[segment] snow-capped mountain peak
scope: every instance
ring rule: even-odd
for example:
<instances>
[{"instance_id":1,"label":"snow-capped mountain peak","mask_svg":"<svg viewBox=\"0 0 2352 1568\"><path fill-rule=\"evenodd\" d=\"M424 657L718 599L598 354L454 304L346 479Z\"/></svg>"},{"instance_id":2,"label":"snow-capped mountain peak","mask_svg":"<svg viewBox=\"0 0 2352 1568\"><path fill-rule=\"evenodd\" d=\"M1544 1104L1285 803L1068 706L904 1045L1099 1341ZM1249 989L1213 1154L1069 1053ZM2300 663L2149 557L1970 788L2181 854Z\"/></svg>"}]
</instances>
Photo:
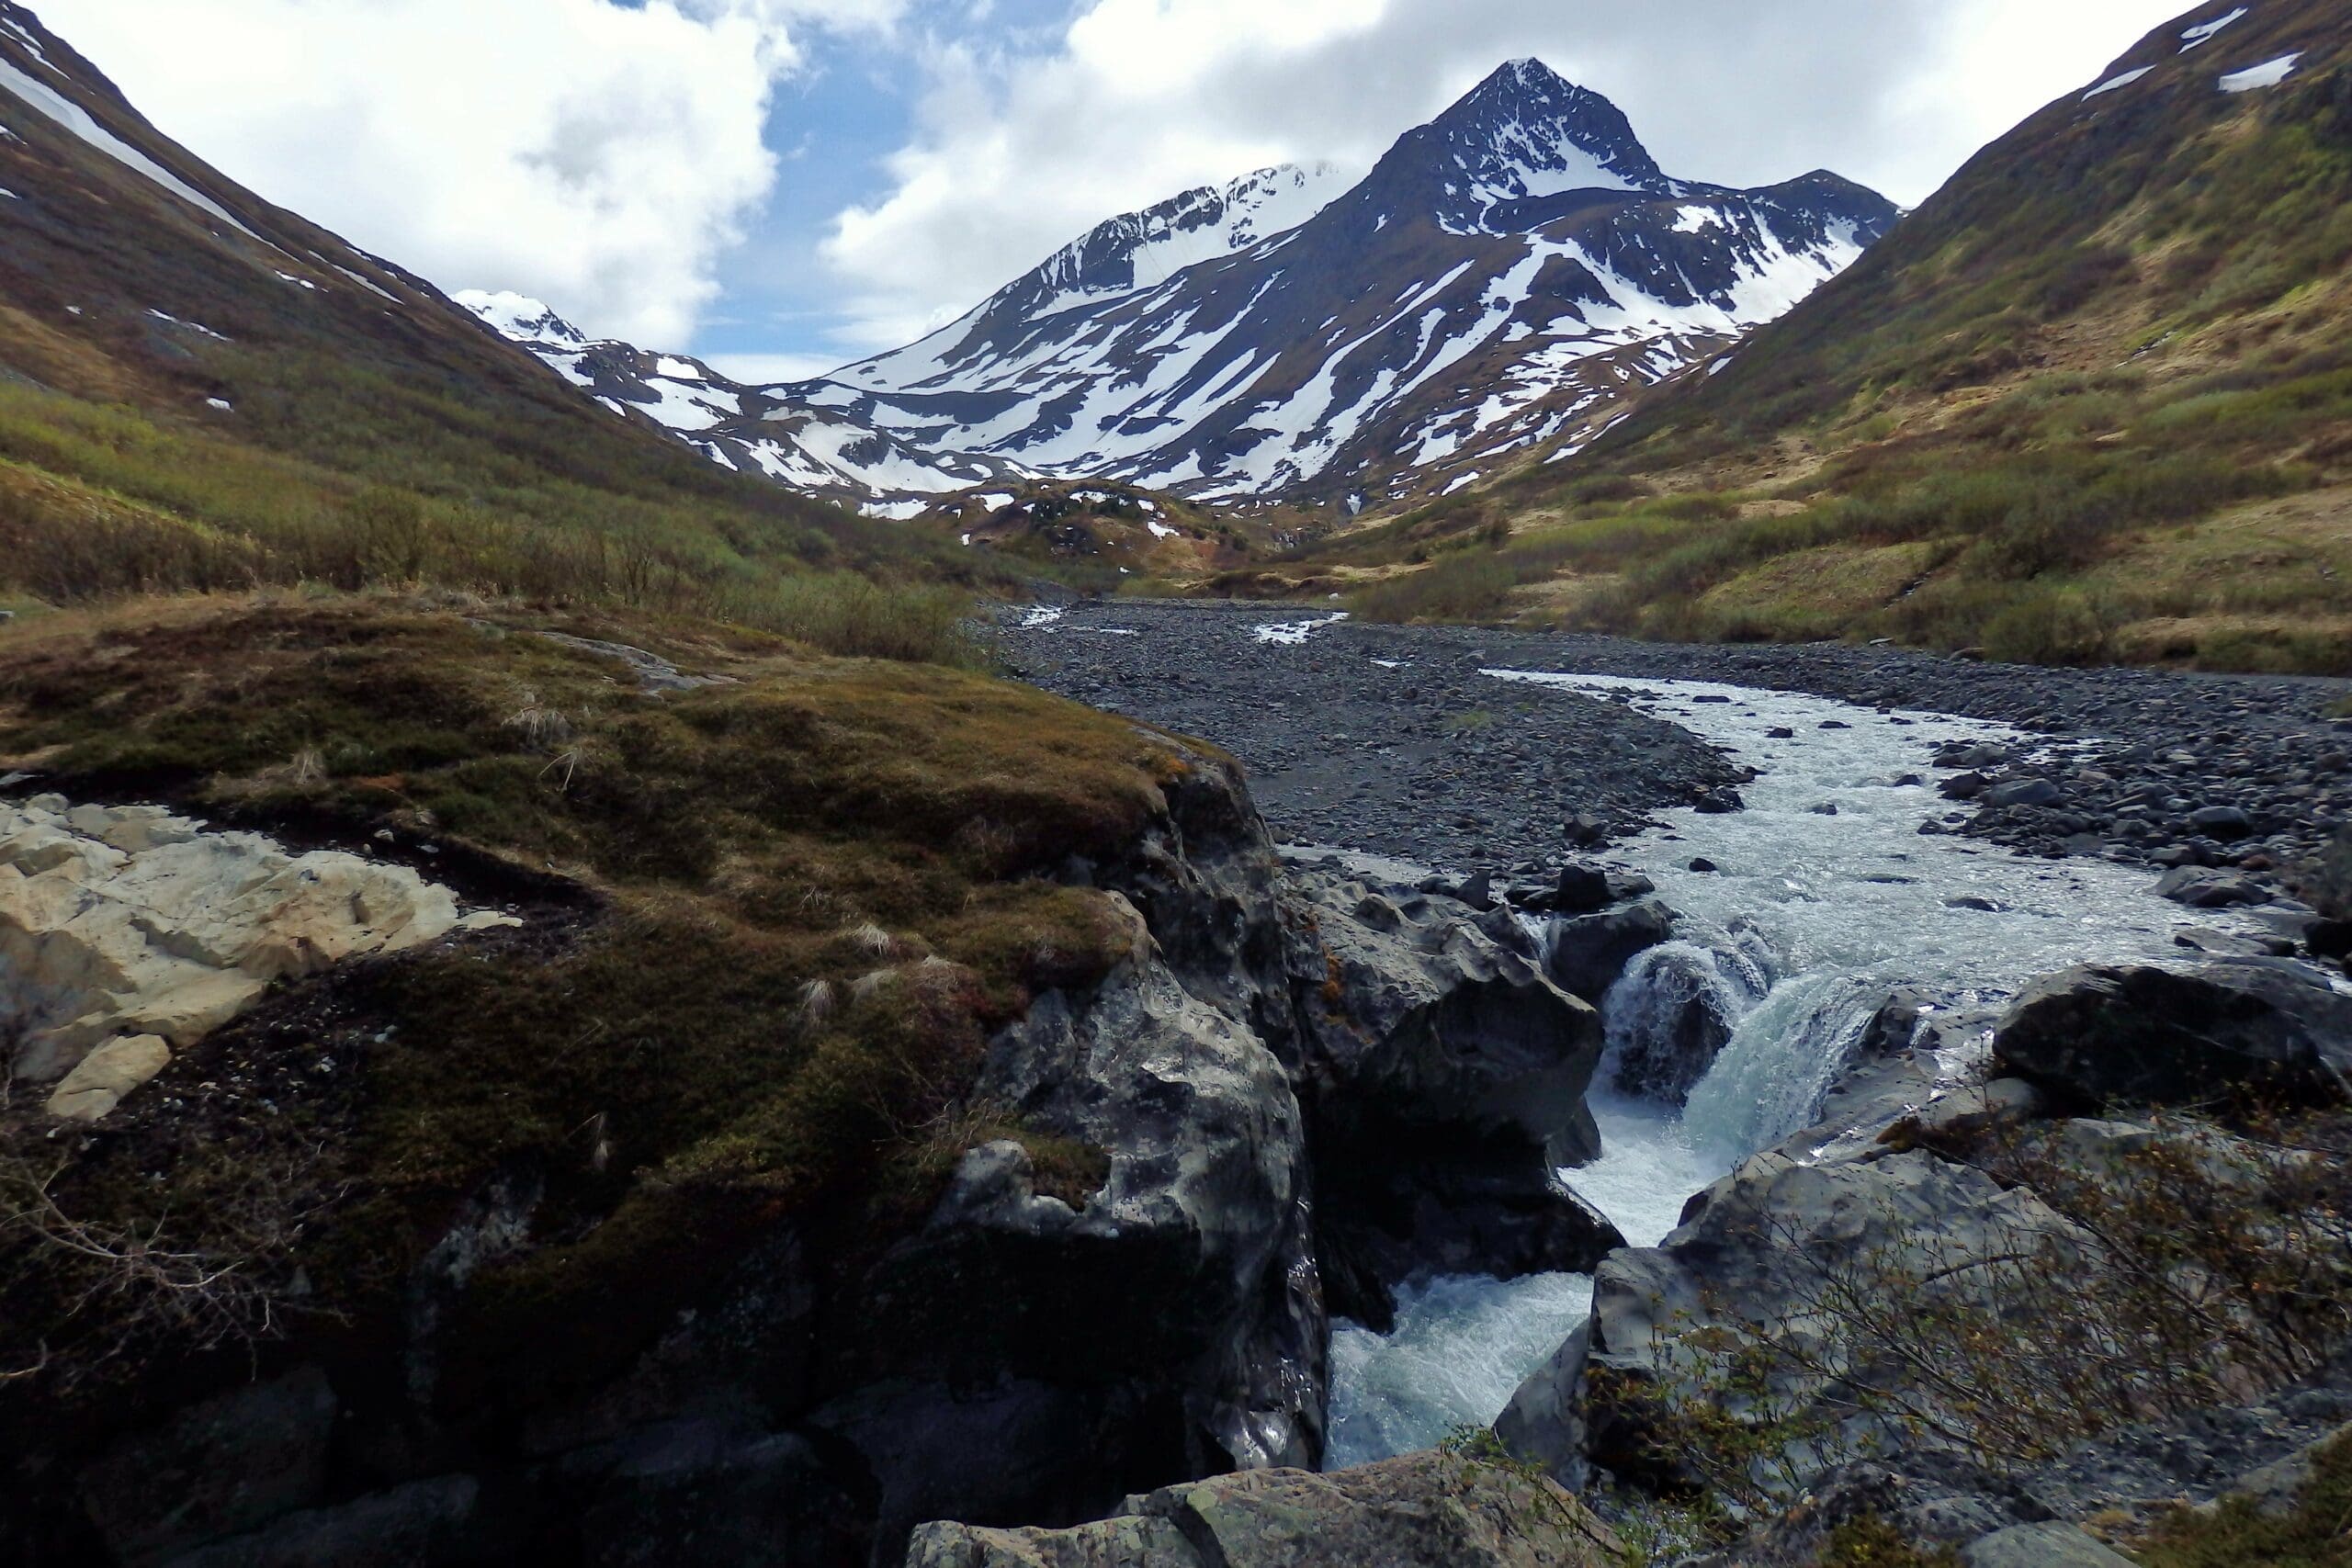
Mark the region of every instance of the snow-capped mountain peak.
<instances>
[{"instance_id":1,"label":"snow-capped mountain peak","mask_svg":"<svg viewBox=\"0 0 2352 1568\"><path fill-rule=\"evenodd\" d=\"M522 344L544 343L571 348L584 348L590 341L586 335L542 301L517 293L463 290L451 295L456 303L473 313L503 336Z\"/></svg>"},{"instance_id":2,"label":"snow-capped mountain peak","mask_svg":"<svg viewBox=\"0 0 2352 1568\"><path fill-rule=\"evenodd\" d=\"M1157 288L1188 267L1239 252L1306 222L1349 184L1333 164L1268 167L1219 186L1202 186L1147 210L1109 220L1050 258L1036 272L997 296L998 302L1018 295L1024 309L1034 309L1045 292L1098 301Z\"/></svg>"},{"instance_id":3,"label":"snow-capped mountain peak","mask_svg":"<svg viewBox=\"0 0 2352 1568\"><path fill-rule=\"evenodd\" d=\"M1436 186L1435 210L1444 227L1455 232L1524 231L1532 215L1521 204L1594 191L1674 195L1676 184L1664 175L1621 110L1606 97L1569 82L1538 60L1526 59L1501 67L1439 118L1402 141L1374 177L1424 194Z\"/></svg>"},{"instance_id":4,"label":"snow-capped mountain peak","mask_svg":"<svg viewBox=\"0 0 2352 1568\"><path fill-rule=\"evenodd\" d=\"M1588 440L1651 385L1710 360L1852 263L1897 217L1883 197L1828 175L1748 191L1668 178L1611 102L1530 59L1503 66L1437 119L1405 135L1365 178L1349 186L1329 168L1274 167L1102 222L959 320L920 342L811 382L743 389L618 345L545 344L539 357L612 406L658 420L717 460L892 513L932 496L1023 475L1129 483L1208 502L1329 505L1347 516L1378 502L1449 491Z\"/></svg>"}]
</instances>

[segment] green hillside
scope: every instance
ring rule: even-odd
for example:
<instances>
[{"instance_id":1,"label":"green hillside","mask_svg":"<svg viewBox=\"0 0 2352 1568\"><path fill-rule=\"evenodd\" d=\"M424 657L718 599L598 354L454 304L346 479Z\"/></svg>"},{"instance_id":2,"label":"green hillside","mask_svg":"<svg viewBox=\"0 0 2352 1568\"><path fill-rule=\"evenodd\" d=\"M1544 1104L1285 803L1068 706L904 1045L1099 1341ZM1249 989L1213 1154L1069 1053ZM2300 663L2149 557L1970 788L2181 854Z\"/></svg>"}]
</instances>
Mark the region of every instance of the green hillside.
<instances>
[{"instance_id":1,"label":"green hillside","mask_svg":"<svg viewBox=\"0 0 2352 1568\"><path fill-rule=\"evenodd\" d=\"M939 546L711 466L644 421L622 421L490 332L422 280L230 183L149 125L94 68L23 9L9 5L0 44L8 135L0 143L0 592L20 607L135 592L310 582L345 589L390 581L711 614L829 637L842 621L874 618L872 578L905 583L964 580L988 569ZM910 612L941 625L941 603L919 596Z\"/></svg>"},{"instance_id":2,"label":"green hillside","mask_svg":"<svg viewBox=\"0 0 2352 1568\"><path fill-rule=\"evenodd\" d=\"M2181 34L2237 7L2204 5L2149 36L2103 75L2109 91L2067 96L1984 152L1849 273L1722 361L1667 388L1593 449L1340 540L1306 564L1325 581L1371 575L1358 608L1381 617L1498 619L1708 639L1881 637L2035 660L2172 660L2222 668L2352 670L2352 51L2338 5L2284 0L2258 7L2186 51ZM2293 68L2272 86L2236 74L2291 56Z\"/></svg>"}]
</instances>

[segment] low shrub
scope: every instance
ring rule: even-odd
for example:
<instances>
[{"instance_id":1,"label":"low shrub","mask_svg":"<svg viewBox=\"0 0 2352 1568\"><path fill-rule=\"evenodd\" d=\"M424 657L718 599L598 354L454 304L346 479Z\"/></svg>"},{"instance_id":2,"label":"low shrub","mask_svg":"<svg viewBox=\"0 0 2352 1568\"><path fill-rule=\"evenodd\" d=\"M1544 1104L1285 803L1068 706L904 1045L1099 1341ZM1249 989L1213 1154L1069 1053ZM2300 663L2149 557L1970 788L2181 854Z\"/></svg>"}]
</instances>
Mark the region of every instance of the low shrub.
<instances>
[{"instance_id":1,"label":"low shrub","mask_svg":"<svg viewBox=\"0 0 2352 1568\"><path fill-rule=\"evenodd\" d=\"M2009 664L2082 665L2097 662L2107 655L2114 628L2113 616L2091 595L2075 587L2031 588L1986 619L1977 640L1992 658Z\"/></svg>"},{"instance_id":2,"label":"low shrub","mask_svg":"<svg viewBox=\"0 0 2352 1568\"><path fill-rule=\"evenodd\" d=\"M2176 1508L2135 1546L2135 1556L2145 1568L2243 1568L2258 1563L2268 1568L2342 1568L2352 1557L2346 1529L2352 1526L2352 1438L2338 1438L2313 1455L2310 1476L2289 1510L2267 1512L2247 1499L2226 1499L2211 1510Z\"/></svg>"},{"instance_id":3,"label":"low shrub","mask_svg":"<svg viewBox=\"0 0 2352 1568\"><path fill-rule=\"evenodd\" d=\"M1654 1361L1675 1370L1656 1388L1612 1375L1602 1397L1650 1425L1648 1448L1662 1477L1692 1481L1747 1508L1778 1509L1858 1444L1925 1442L1956 1450L1995 1472L2047 1462L2075 1442L2134 1422L2174 1420L2299 1382L2342 1354L2352 1337L2352 1120L2335 1113L2284 1118L2254 1111L2232 1128L2203 1121L2158 1122L2150 1134L2086 1155L2050 1126L1944 1152L1976 1165L2006 1188L2030 1188L2055 1215L2019 1212L1967 1241L1895 1225L1900 1238L1842 1258L1816 1252L1791 1227L1760 1236L1795 1313L1758 1319L1738 1302L1715 1301L1660 1325Z\"/></svg>"}]
</instances>

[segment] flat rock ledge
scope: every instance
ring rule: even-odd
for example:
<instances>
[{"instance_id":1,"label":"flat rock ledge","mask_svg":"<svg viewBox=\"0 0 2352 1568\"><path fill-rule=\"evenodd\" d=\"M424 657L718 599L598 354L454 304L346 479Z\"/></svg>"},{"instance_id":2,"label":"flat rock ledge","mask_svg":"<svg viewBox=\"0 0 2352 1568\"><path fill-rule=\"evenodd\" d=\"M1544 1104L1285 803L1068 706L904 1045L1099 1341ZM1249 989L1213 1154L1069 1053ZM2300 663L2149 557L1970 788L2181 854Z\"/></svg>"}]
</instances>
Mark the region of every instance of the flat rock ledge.
<instances>
[{"instance_id":1,"label":"flat rock ledge","mask_svg":"<svg viewBox=\"0 0 2352 1568\"><path fill-rule=\"evenodd\" d=\"M350 958L410 951L452 933L519 924L505 914L463 912L453 894L407 868L333 851L293 855L259 833L213 830L156 807L78 805L48 794L23 801L0 801L0 1039L15 1042L6 1063L11 1080L51 1089L44 1109L63 1121L96 1122L169 1064L172 1055L244 1011L276 981L311 974Z\"/></svg>"},{"instance_id":2,"label":"flat rock ledge","mask_svg":"<svg viewBox=\"0 0 2352 1568\"><path fill-rule=\"evenodd\" d=\"M1327 1475L1297 1471L1264 1471L1223 1476L1130 1499L1117 1517L1062 1530L979 1529L953 1523L930 1523L915 1531L906 1568L1600 1568L1623 1561L1617 1539L1584 1505L1553 1483L1461 1457L1428 1452Z\"/></svg>"}]
</instances>

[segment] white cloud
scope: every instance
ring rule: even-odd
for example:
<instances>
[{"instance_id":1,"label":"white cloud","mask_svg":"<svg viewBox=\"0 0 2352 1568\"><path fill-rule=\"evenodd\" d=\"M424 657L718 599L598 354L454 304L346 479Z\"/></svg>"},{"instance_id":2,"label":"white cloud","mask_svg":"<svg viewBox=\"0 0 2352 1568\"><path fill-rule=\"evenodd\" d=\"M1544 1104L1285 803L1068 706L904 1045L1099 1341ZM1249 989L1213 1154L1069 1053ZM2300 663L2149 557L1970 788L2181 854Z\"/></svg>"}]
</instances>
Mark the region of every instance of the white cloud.
<instances>
[{"instance_id":1,"label":"white cloud","mask_svg":"<svg viewBox=\"0 0 2352 1568\"><path fill-rule=\"evenodd\" d=\"M902 9L896 0L652 0L639 7L595 0L43 0L42 19L97 62L158 126L257 192L450 288L511 288L544 299L594 334L682 344L717 293L716 261L773 188L778 161L761 140L774 82L798 65L797 25L890 25Z\"/></svg>"},{"instance_id":2,"label":"white cloud","mask_svg":"<svg viewBox=\"0 0 2352 1568\"><path fill-rule=\"evenodd\" d=\"M2074 86L2181 7L2170 0L1652 0L1641 5L1521 0L1089 0L1046 52L1010 53L967 39L922 46L928 85L915 136L888 161L888 192L840 214L820 252L845 291L844 319L832 334L845 351L888 349L945 322L1102 219L1275 162L1323 160L1367 170L1399 133L1440 111L1504 60L1531 53L1620 102L1669 173L1739 185L1770 183L1826 165L1916 204L1981 145Z\"/></svg>"}]
</instances>

